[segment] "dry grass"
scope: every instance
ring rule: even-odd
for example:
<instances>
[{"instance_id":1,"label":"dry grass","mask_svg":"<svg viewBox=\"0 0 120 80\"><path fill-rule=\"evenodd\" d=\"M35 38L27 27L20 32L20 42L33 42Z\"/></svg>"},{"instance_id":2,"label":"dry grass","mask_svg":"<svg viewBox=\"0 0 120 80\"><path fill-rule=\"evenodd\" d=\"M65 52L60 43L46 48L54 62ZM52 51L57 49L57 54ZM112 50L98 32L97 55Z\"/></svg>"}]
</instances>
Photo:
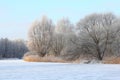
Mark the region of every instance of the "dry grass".
<instances>
[{"instance_id":1,"label":"dry grass","mask_svg":"<svg viewBox=\"0 0 120 80\"><path fill-rule=\"evenodd\" d=\"M79 63L83 60L93 60L91 58L87 58L82 56L76 60L71 61L67 61L61 58L53 56L54 55L49 55L44 57L40 57L37 55L28 54L24 55L23 59L25 60L23 61L34 62L54 62L67 63ZM103 60L102 63L107 64L120 64L120 57L110 56L106 57L105 56Z\"/></svg>"},{"instance_id":2,"label":"dry grass","mask_svg":"<svg viewBox=\"0 0 120 80\"><path fill-rule=\"evenodd\" d=\"M105 64L120 64L120 57L109 57L108 59L108 57L104 59L103 62Z\"/></svg>"},{"instance_id":3,"label":"dry grass","mask_svg":"<svg viewBox=\"0 0 120 80\"><path fill-rule=\"evenodd\" d=\"M28 55L30 56L25 56L23 57L24 61L33 62L59 62L64 63L67 62L57 57L51 56L40 57L37 55Z\"/></svg>"},{"instance_id":4,"label":"dry grass","mask_svg":"<svg viewBox=\"0 0 120 80\"><path fill-rule=\"evenodd\" d=\"M80 63L81 59L78 59L74 61L67 61L63 60L60 58L53 56L49 55L51 56L40 57L37 55L28 55L30 56L26 56L22 59L24 59L24 61L33 62L54 62L67 63ZM120 57L106 57L102 62L102 63L107 64L120 64ZM83 58L82 60L84 60Z\"/></svg>"}]
</instances>

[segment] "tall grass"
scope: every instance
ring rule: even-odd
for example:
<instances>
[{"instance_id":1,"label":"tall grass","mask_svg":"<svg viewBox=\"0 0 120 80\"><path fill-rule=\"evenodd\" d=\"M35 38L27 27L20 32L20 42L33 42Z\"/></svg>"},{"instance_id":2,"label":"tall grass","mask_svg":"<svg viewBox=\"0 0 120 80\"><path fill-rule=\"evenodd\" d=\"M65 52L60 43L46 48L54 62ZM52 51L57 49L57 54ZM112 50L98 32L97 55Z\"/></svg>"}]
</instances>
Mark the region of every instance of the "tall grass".
<instances>
[{"instance_id":1,"label":"tall grass","mask_svg":"<svg viewBox=\"0 0 120 80\"><path fill-rule=\"evenodd\" d=\"M65 63L66 61L61 59L61 58L56 57L51 55L43 57L39 57L38 55L28 55L30 56L25 56L23 57L24 61L33 62L58 62Z\"/></svg>"},{"instance_id":2,"label":"tall grass","mask_svg":"<svg viewBox=\"0 0 120 80\"><path fill-rule=\"evenodd\" d=\"M106 57L102 62L105 64L120 64L120 57L115 57L111 56L113 57Z\"/></svg>"}]
</instances>

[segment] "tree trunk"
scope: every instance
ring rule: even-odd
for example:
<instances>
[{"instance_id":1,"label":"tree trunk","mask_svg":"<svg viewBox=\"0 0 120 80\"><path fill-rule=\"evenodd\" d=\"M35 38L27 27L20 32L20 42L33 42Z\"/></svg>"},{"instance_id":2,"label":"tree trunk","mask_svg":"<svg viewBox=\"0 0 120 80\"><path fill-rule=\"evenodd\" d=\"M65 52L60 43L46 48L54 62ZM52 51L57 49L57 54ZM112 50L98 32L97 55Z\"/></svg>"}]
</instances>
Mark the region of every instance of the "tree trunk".
<instances>
[{"instance_id":1,"label":"tree trunk","mask_svg":"<svg viewBox=\"0 0 120 80\"><path fill-rule=\"evenodd\" d=\"M103 58L100 54L99 52L98 56L98 60L102 60Z\"/></svg>"},{"instance_id":2,"label":"tree trunk","mask_svg":"<svg viewBox=\"0 0 120 80\"><path fill-rule=\"evenodd\" d=\"M43 53L39 53L40 58L41 57L43 57L47 54Z\"/></svg>"},{"instance_id":3,"label":"tree trunk","mask_svg":"<svg viewBox=\"0 0 120 80\"><path fill-rule=\"evenodd\" d=\"M97 56L98 60L102 60L103 58L102 54L98 45L96 46L97 50L97 54L99 54Z\"/></svg>"}]
</instances>

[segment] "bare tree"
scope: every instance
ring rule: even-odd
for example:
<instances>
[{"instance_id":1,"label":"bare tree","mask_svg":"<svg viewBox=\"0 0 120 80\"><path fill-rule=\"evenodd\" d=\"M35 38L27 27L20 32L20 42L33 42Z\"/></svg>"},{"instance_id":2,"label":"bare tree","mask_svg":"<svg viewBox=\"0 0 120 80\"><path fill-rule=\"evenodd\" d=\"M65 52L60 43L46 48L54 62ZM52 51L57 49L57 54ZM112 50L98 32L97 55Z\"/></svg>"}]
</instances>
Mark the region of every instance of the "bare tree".
<instances>
[{"instance_id":1,"label":"bare tree","mask_svg":"<svg viewBox=\"0 0 120 80\"><path fill-rule=\"evenodd\" d=\"M110 32L112 33L110 33L110 37L109 44L110 42L109 47L109 53L110 51L113 55L118 56L120 56L120 20L118 19L112 26L112 28Z\"/></svg>"},{"instance_id":2,"label":"bare tree","mask_svg":"<svg viewBox=\"0 0 120 80\"><path fill-rule=\"evenodd\" d=\"M111 33L111 32L113 28L112 28L114 23L116 22L116 18L113 14L109 13L107 14L93 14L86 17L77 24L77 29L79 29L79 31L78 35L81 43L80 42L80 46L82 46L83 50L87 50L90 53L95 54L96 57L100 60L102 60L104 56L107 49L108 45L110 41L111 35L110 37Z\"/></svg>"},{"instance_id":3,"label":"bare tree","mask_svg":"<svg viewBox=\"0 0 120 80\"><path fill-rule=\"evenodd\" d=\"M65 36L61 34L54 33L52 43L52 51L53 51L55 56L59 56L60 54L60 53L65 46Z\"/></svg>"},{"instance_id":4,"label":"bare tree","mask_svg":"<svg viewBox=\"0 0 120 80\"><path fill-rule=\"evenodd\" d=\"M73 32L73 24L68 20L70 19L64 18L60 20L57 22L57 24L55 28L55 32L58 33L64 34L68 34Z\"/></svg>"},{"instance_id":5,"label":"bare tree","mask_svg":"<svg viewBox=\"0 0 120 80\"><path fill-rule=\"evenodd\" d=\"M63 19L59 21L58 21L57 25L56 25L53 37L53 39L52 43L53 41L52 45L52 49L57 57L58 56L59 56L62 50L69 44L71 44L70 41L70 39L73 33L73 23L72 25L68 19Z\"/></svg>"},{"instance_id":6,"label":"bare tree","mask_svg":"<svg viewBox=\"0 0 120 80\"><path fill-rule=\"evenodd\" d=\"M54 28L54 27L51 20L47 19L47 17L43 16L41 21L38 21L34 22L29 31L29 32L28 36L29 34L28 48L31 50L29 51L34 51L38 53L39 56L43 57L49 52L52 40L52 36Z\"/></svg>"}]
</instances>

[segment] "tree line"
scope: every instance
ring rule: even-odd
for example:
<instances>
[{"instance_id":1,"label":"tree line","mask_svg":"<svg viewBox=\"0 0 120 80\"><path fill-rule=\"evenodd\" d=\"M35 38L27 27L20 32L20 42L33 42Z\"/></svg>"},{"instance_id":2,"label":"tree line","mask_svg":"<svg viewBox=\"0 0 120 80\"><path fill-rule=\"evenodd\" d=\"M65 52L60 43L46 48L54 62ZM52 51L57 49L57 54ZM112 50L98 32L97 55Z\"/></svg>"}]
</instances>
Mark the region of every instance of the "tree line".
<instances>
[{"instance_id":1,"label":"tree line","mask_svg":"<svg viewBox=\"0 0 120 80\"><path fill-rule=\"evenodd\" d=\"M79 20L76 24L72 24L69 19L65 18L64 18L60 20L55 24L53 23L51 19L49 19L45 16L42 17L41 20L38 20L34 21L30 28L28 32L28 39L27 41L19 40L9 40L6 38L3 39L2 37L0 40L0 58L11 58L15 57L20 58L24 55L24 53L31 55L37 55L40 57L48 56L49 55L53 55L57 57L59 57L66 60L74 60L79 58L82 56L80 55L85 56L89 55L91 58L95 58L99 60L101 60L106 56L120 56L120 18L111 13L95 13L84 17L83 19Z\"/></svg>"},{"instance_id":2,"label":"tree line","mask_svg":"<svg viewBox=\"0 0 120 80\"><path fill-rule=\"evenodd\" d=\"M21 40L10 40L6 38L1 38L0 41L0 59L7 58L22 58L23 56L28 50L26 46L26 45L25 41Z\"/></svg>"},{"instance_id":3,"label":"tree line","mask_svg":"<svg viewBox=\"0 0 120 80\"><path fill-rule=\"evenodd\" d=\"M43 16L41 20L38 20L33 23L29 31L28 35L29 37L27 46L28 46L29 51L28 55L30 53L38 55L41 57L43 57L47 55L52 54L58 57L61 57L67 60L73 60L79 58L82 54L85 55L90 55L98 59L99 60L101 60L105 57L103 56L111 55L115 55L119 56L120 52L119 47L120 49L120 20L118 17L111 13L107 13L101 14L96 13L87 16L80 20L78 22L76 25L72 24L69 19L64 18L59 21L58 21L56 25L53 23L51 19L49 19L45 16Z\"/></svg>"}]
</instances>

